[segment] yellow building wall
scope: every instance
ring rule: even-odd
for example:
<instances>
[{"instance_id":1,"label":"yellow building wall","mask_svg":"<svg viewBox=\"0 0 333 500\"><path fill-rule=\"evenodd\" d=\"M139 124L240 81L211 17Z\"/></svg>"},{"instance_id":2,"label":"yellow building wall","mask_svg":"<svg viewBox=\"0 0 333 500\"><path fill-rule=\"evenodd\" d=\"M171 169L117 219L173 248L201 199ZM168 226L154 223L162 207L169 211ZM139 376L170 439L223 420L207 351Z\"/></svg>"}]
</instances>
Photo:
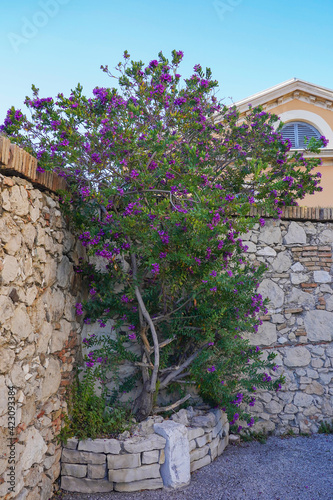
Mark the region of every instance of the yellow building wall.
<instances>
[{"instance_id":1,"label":"yellow building wall","mask_svg":"<svg viewBox=\"0 0 333 500\"><path fill-rule=\"evenodd\" d=\"M313 171L316 172L320 172L322 175L320 186L324 189L322 192L311 195L307 195L304 199L299 201L299 206L316 207L333 207L333 152L331 158L323 158L323 162L321 166ZM313 104L294 99L288 102L269 109L269 112L278 115L278 116L285 112L290 111L305 110L316 114L323 118L333 131L333 111L328 109L322 108ZM333 149L333 144L328 143L327 149Z\"/></svg>"}]
</instances>

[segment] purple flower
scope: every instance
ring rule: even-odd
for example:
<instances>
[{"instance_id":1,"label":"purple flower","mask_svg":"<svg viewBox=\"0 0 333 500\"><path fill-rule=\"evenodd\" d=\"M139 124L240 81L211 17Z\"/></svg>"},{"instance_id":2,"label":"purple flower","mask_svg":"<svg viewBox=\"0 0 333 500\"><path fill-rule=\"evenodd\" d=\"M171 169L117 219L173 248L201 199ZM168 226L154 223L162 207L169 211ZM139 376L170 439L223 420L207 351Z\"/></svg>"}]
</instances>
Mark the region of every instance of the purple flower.
<instances>
[{"instance_id":1,"label":"purple flower","mask_svg":"<svg viewBox=\"0 0 333 500\"><path fill-rule=\"evenodd\" d=\"M134 333L132 333L128 335L129 339L131 340L135 340L136 338L136 334Z\"/></svg>"},{"instance_id":2,"label":"purple flower","mask_svg":"<svg viewBox=\"0 0 333 500\"><path fill-rule=\"evenodd\" d=\"M153 270L152 268L152 272L154 276L158 275L160 271L159 264L157 263L153 263L152 266Z\"/></svg>"},{"instance_id":3,"label":"purple flower","mask_svg":"<svg viewBox=\"0 0 333 500\"><path fill-rule=\"evenodd\" d=\"M158 65L158 61L156 60L152 60L149 64L149 68L156 68Z\"/></svg>"},{"instance_id":4,"label":"purple flower","mask_svg":"<svg viewBox=\"0 0 333 500\"><path fill-rule=\"evenodd\" d=\"M82 303L78 303L75 305L76 309L76 314L79 316L83 314L83 312Z\"/></svg>"},{"instance_id":5,"label":"purple flower","mask_svg":"<svg viewBox=\"0 0 333 500\"><path fill-rule=\"evenodd\" d=\"M214 365L212 366L206 370L209 372L214 372L216 369Z\"/></svg>"},{"instance_id":6,"label":"purple flower","mask_svg":"<svg viewBox=\"0 0 333 500\"><path fill-rule=\"evenodd\" d=\"M166 252L161 252L159 256L159 258L162 258L160 259L166 258L167 254Z\"/></svg>"}]
</instances>

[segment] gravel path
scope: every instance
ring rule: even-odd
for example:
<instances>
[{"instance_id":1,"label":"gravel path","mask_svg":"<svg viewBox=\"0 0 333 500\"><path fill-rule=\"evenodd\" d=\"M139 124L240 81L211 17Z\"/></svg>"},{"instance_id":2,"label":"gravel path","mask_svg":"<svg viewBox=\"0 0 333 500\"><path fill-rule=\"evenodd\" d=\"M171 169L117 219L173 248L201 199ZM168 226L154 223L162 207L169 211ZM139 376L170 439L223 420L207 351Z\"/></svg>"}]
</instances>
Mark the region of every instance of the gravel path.
<instances>
[{"instance_id":1,"label":"gravel path","mask_svg":"<svg viewBox=\"0 0 333 500\"><path fill-rule=\"evenodd\" d=\"M70 500L88 499L93 500L242 500L333 500L333 435L317 435L309 437L269 438L266 444L261 444L257 442L245 443L235 446L228 446L224 453L210 465L192 474L191 485L184 490L170 491L159 490L130 493L80 494L71 494L63 492L56 495L53 499Z\"/></svg>"}]
</instances>

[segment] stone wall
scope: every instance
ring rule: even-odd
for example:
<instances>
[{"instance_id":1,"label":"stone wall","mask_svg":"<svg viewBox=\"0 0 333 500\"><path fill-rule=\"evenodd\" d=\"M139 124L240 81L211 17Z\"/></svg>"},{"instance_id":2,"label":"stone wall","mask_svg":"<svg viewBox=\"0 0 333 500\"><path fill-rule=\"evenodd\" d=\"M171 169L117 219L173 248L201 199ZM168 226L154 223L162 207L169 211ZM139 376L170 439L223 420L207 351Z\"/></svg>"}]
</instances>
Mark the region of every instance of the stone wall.
<instances>
[{"instance_id":1,"label":"stone wall","mask_svg":"<svg viewBox=\"0 0 333 500\"><path fill-rule=\"evenodd\" d=\"M159 489L164 487L174 489L186 486L190 481L190 473L207 465L223 452L228 443L229 425L225 414L219 410L214 410L207 413L190 407L173 415L172 420L165 420L161 417L152 417L138 425L131 437L127 431L118 439L100 439L81 441L69 439L62 452L61 485L62 489L74 492L91 493L116 491L125 492Z\"/></svg>"},{"instance_id":2,"label":"stone wall","mask_svg":"<svg viewBox=\"0 0 333 500\"><path fill-rule=\"evenodd\" d=\"M70 380L76 356L80 325L76 322L74 305L77 301L78 283L73 268L81 254L81 250L68 230L61 214L56 196L49 191L43 191L22 177L9 176L25 166L30 168L30 178L34 175L28 155L24 155L24 165L17 160L20 150L15 146L4 152L0 145L0 397L0 498L17 498L29 500L49 499L52 494L53 484L59 475L61 450L55 439L61 425L61 416L66 407L64 392ZM44 188L53 185L54 178L49 176L49 184L45 183ZM39 176L38 186L43 186L43 179ZM9 174L2 175L2 170Z\"/></svg>"},{"instance_id":3,"label":"stone wall","mask_svg":"<svg viewBox=\"0 0 333 500\"><path fill-rule=\"evenodd\" d=\"M297 434L301 432L317 432L321 421L333 418L333 311L332 262L333 227L331 209L318 211L314 209L305 215L311 220L290 220L284 219L277 221L268 218L264 227L258 227L245 235L249 258L254 262L263 262L269 267L259 288L259 292L270 300L267 316L262 318L263 322L257 335L251 335L251 343L263 348L265 357L271 350L279 354L276 360L279 367L276 373L284 373L287 381L280 392L258 392L257 404L250 410L261 420L256 426L256 431L264 429L279 434L292 430ZM330 221L326 216L329 211Z\"/></svg>"}]
</instances>

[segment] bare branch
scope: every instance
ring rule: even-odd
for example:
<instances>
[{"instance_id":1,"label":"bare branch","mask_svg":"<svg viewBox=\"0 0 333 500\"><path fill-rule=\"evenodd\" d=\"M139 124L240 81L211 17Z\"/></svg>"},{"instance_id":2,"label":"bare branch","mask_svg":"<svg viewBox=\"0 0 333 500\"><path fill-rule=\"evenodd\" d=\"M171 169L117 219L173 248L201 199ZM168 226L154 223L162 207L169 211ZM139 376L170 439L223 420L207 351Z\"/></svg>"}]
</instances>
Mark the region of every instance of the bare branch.
<instances>
[{"instance_id":1,"label":"bare branch","mask_svg":"<svg viewBox=\"0 0 333 500\"><path fill-rule=\"evenodd\" d=\"M177 338L175 337L171 337L173 338L170 338L166 340L159 344L159 347L160 349L164 347L172 342ZM150 353L154 351L154 349L152 346L150 349Z\"/></svg>"},{"instance_id":2,"label":"bare branch","mask_svg":"<svg viewBox=\"0 0 333 500\"><path fill-rule=\"evenodd\" d=\"M189 393L188 395L177 401L171 405L164 407L155 407L153 410L154 413L160 413L169 411L179 406L185 402L192 397Z\"/></svg>"},{"instance_id":3,"label":"bare branch","mask_svg":"<svg viewBox=\"0 0 333 500\"><path fill-rule=\"evenodd\" d=\"M207 343L203 346L200 349L194 353L181 365L178 368L168 375L166 377L161 383L159 388L162 389L164 388L174 379L186 368L189 366L200 353L205 348L210 344L208 343Z\"/></svg>"},{"instance_id":4,"label":"bare branch","mask_svg":"<svg viewBox=\"0 0 333 500\"><path fill-rule=\"evenodd\" d=\"M143 316L147 322L150 328L153 339L154 347L154 366L150 384L150 392L155 392L159 366L159 347L158 338L154 324L146 308L141 294L138 286L135 284L135 293ZM132 265L133 269L133 278L135 282L137 278L137 266L135 254L131 254Z\"/></svg>"}]
</instances>

